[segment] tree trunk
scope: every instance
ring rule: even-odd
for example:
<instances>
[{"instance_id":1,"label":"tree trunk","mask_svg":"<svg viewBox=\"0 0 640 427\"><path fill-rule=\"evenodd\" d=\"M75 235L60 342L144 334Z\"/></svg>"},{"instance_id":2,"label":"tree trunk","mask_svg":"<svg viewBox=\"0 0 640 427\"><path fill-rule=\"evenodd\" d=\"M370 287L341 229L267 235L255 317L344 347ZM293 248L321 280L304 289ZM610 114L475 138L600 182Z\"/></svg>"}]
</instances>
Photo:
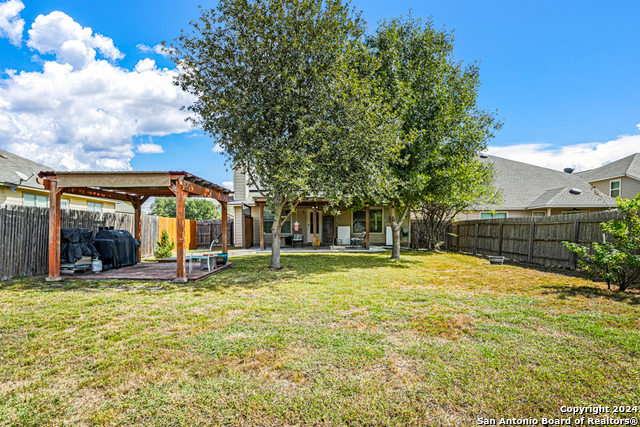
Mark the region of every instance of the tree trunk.
<instances>
[{"instance_id":1,"label":"tree trunk","mask_svg":"<svg viewBox=\"0 0 640 427\"><path fill-rule=\"evenodd\" d=\"M271 259L270 268L279 269L281 268L280 259L280 238L282 225L283 221L281 219L282 209L282 205L274 214L274 218L271 233L272 231L272 254Z\"/></svg>"},{"instance_id":2,"label":"tree trunk","mask_svg":"<svg viewBox=\"0 0 640 427\"><path fill-rule=\"evenodd\" d=\"M390 217L389 219L391 223L393 241L392 244L392 252L391 259L400 260L400 234L401 226L407 213L410 208L410 206L405 207L402 215L398 218L397 209L395 206L390 206Z\"/></svg>"},{"instance_id":3,"label":"tree trunk","mask_svg":"<svg viewBox=\"0 0 640 427\"><path fill-rule=\"evenodd\" d=\"M392 222L392 234L393 238L391 259L400 260L400 234L401 224L396 221Z\"/></svg>"},{"instance_id":4,"label":"tree trunk","mask_svg":"<svg viewBox=\"0 0 640 427\"><path fill-rule=\"evenodd\" d=\"M272 229L272 252L271 259L270 268L279 269L281 268L280 259L280 238L281 226L279 223L276 231L276 226L274 221L274 225Z\"/></svg>"}]
</instances>

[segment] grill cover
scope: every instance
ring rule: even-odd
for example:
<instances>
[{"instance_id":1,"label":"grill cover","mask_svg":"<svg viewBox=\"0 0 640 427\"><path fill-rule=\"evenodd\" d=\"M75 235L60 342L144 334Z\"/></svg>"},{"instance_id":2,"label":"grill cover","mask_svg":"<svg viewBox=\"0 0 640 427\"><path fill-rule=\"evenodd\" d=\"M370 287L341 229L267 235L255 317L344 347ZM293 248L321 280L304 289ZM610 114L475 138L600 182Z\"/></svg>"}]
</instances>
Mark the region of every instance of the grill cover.
<instances>
[{"instance_id":1,"label":"grill cover","mask_svg":"<svg viewBox=\"0 0 640 427\"><path fill-rule=\"evenodd\" d=\"M79 260L84 256L98 257L99 253L94 246L95 237L95 233L92 229L84 228L61 228L61 240L60 253L61 263L74 263Z\"/></svg>"},{"instance_id":2,"label":"grill cover","mask_svg":"<svg viewBox=\"0 0 640 427\"><path fill-rule=\"evenodd\" d=\"M101 230L96 235L95 246L100 254L100 260L102 261L104 269L114 267L116 268L128 265L133 265L137 264L137 250L141 243L137 240L126 230Z\"/></svg>"}]
</instances>

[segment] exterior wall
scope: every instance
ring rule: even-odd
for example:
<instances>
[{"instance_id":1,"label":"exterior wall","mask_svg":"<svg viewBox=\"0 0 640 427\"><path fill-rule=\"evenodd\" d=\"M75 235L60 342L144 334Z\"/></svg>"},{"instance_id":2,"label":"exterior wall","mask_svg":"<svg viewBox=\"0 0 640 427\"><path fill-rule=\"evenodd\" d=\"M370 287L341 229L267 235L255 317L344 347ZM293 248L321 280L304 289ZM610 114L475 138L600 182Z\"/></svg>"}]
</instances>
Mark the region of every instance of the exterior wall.
<instances>
[{"instance_id":1,"label":"exterior wall","mask_svg":"<svg viewBox=\"0 0 640 427\"><path fill-rule=\"evenodd\" d=\"M610 180L620 179L621 183L621 197L629 199L634 197L640 193L640 181L626 176L622 177L599 181L595 181L590 183L594 186L604 194L610 196Z\"/></svg>"},{"instance_id":2,"label":"exterior wall","mask_svg":"<svg viewBox=\"0 0 640 427\"><path fill-rule=\"evenodd\" d=\"M244 245L243 236L243 228L244 220L242 212L242 206L233 206L233 212L232 210L234 221L233 225L234 229L234 242L235 246L241 247Z\"/></svg>"},{"instance_id":3,"label":"exterior wall","mask_svg":"<svg viewBox=\"0 0 640 427\"><path fill-rule=\"evenodd\" d=\"M304 240L305 244L310 244L312 238L311 227L311 208L298 208L297 215L294 213L291 220L293 230L293 223L297 220L300 225L300 229L304 236ZM371 233L370 238L370 244L380 246L385 245L386 241L386 227L391 225L389 221L389 208L383 208L383 233ZM351 233L354 237L353 228L353 212L344 210L340 210L340 214L336 216L335 226L347 226L351 227ZM254 246L259 246L259 207L252 207L254 242ZM320 211L318 229L322 231L323 216L330 214ZM271 234L265 230L265 244L270 245L272 241ZM408 246L409 242L409 237L404 237L401 242L403 246ZM403 227L410 227L410 219L408 216L403 223ZM372 207L372 209L378 209L382 207ZM329 242L323 242L325 245Z\"/></svg>"},{"instance_id":4,"label":"exterior wall","mask_svg":"<svg viewBox=\"0 0 640 427\"><path fill-rule=\"evenodd\" d=\"M12 192L9 188L2 186L0 189L0 205L6 204L22 206L24 199L23 193L39 194L48 196L48 191L37 189L23 189L19 188L16 192ZM87 201L93 201L103 203L103 212L116 213L115 203L104 199L94 198L84 198L68 194L62 194L61 199L69 200L70 209L87 211Z\"/></svg>"},{"instance_id":5,"label":"exterior wall","mask_svg":"<svg viewBox=\"0 0 640 427\"><path fill-rule=\"evenodd\" d=\"M235 170L233 172L234 200L247 200L248 193L247 182L245 174L239 171Z\"/></svg>"},{"instance_id":6,"label":"exterior wall","mask_svg":"<svg viewBox=\"0 0 640 427\"><path fill-rule=\"evenodd\" d=\"M532 217L534 212L545 212L545 216L548 216L548 209L521 210L502 210L496 209L494 213L500 213L507 212L507 218L519 218ZM471 211L468 213L462 213L456 216L457 221L472 220L476 220L480 219L481 213L488 213L491 211ZM578 212L596 212L609 209L604 203L602 208L579 208ZM562 215L563 212L572 211L573 208L551 208L551 215Z\"/></svg>"}]
</instances>

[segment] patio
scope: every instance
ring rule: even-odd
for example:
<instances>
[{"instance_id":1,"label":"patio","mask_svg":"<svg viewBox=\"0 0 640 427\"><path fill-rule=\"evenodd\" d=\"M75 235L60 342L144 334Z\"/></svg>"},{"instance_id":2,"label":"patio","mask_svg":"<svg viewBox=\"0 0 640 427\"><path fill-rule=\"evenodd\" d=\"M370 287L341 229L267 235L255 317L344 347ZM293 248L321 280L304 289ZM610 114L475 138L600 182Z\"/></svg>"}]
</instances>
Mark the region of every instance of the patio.
<instances>
[{"instance_id":1,"label":"patio","mask_svg":"<svg viewBox=\"0 0 640 427\"><path fill-rule=\"evenodd\" d=\"M145 262L130 266L108 270L97 273L90 272L63 277L63 281L80 281L103 280L123 280L146 281L175 281L176 275L176 266L175 262ZM186 272L186 278L190 281L199 281L209 276L231 268L234 264L230 262L219 267L215 268L210 271L206 269L201 269L199 265L194 265L192 273Z\"/></svg>"}]
</instances>

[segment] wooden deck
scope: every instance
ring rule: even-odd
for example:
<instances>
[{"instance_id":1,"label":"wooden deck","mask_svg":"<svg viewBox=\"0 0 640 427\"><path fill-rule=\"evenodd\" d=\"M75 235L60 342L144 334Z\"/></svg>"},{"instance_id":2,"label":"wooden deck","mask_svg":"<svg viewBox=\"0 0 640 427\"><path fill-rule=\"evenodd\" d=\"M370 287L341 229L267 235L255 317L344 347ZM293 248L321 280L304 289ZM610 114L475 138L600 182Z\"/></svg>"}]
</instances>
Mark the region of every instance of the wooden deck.
<instances>
[{"instance_id":1,"label":"wooden deck","mask_svg":"<svg viewBox=\"0 0 640 427\"><path fill-rule=\"evenodd\" d=\"M98 273L90 272L63 277L63 280L68 281L79 280L83 281L96 280L129 280L138 281L142 280L157 281L173 281L177 278L176 262L165 262L161 263L157 262L149 263L145 262L133 266L129 266L117 269L112 269ZM226 265L218 267L209 271L206 269L202 270L199 265L194 265L192 273L188 273L188 266L186 276L189 281L198 281L227 269L232 268L233 263L229 262Z\"/></svg>"}]
</instances>

